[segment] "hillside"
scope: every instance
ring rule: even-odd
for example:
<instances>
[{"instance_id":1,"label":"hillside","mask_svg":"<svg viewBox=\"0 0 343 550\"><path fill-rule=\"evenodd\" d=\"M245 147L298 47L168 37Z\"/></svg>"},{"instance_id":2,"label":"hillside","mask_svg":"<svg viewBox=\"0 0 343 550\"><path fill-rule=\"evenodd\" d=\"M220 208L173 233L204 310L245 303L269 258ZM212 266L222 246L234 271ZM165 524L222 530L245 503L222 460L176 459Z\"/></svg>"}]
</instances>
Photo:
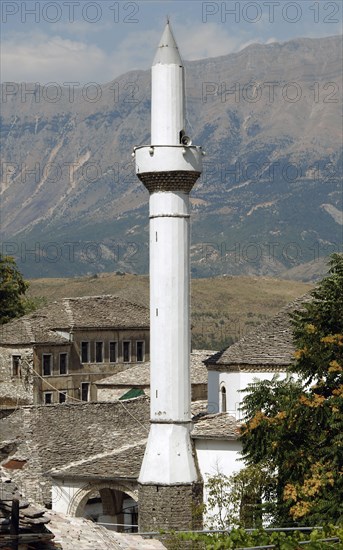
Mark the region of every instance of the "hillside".
<instances>
[{"instance_id":1,"label":"hillside","mask_svg":"<svg viewBox=\"0 0 343 550\"><path fill-rule=\"evenodd\" d=\"M206 152L203 175L192 193L192 273L194 277L230 274L262 275L287 277L288 270L295 270L301 279L301 264L315 261L342 247L343 216L341 177L342 173L341 80L342 53L340 36L314 39L301 38L282 43L249 46L238 53L186 63L187 85L187 132L195 143L203 146ZM54 90L26 83L10 88L3 84L2 124L1 229L7 252L14 254L26 276L73 276L120 270L133 273L148 273L148 194L135 175L131 154L134 145L150 143L150 70L130 72L102 86L96 101L87 100L84 90L61 88ZM35 94L21 94L33 86ZM58 92L55 102L48 98Z\"/></svg>"},{"instance_id":2,"label":"hillside","mask_svg":"<svg viewBox=\"0 0 343 550\"><path fill-rule=\"evenodd\" d=\"M204 279L194 279L191 286L192 294L192 344L194 348L219 349L235 341L250 329L274 314L284 305L293 299L307 292L313 286L301 282L287 281L263 277L237 277L228 276ZM29 296L44 296L48 300L56 300L65 297L106 294L116 294L131 301L149 306L149 280L147 276L102 274L95 276L67 279L35 279L30 281Z\"/></svg>"}]
</instances>

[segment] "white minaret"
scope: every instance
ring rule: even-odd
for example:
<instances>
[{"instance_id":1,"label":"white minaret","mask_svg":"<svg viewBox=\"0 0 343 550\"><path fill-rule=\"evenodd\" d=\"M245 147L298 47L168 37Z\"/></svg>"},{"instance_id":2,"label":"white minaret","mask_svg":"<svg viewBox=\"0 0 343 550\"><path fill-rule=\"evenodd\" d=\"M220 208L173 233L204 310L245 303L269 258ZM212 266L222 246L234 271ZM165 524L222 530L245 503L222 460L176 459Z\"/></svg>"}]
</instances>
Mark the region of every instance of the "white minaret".
<instances>
[{"instance_id":1,"label":"white minaret","mask_svg":"<svg viewBox=\"0 0 343 550\"><path fill-rule=\"evenodd\" d=\"M136 174L150 192L150 294L151 426L146 450L139 478L140 490L139 503L140 529L172 527L178 528L183 514L181 505L174 521L159 515L158 508L164 507L166 516L170 515L165 506L173 500L174 493L180 496L181 488L185 494L199 479L193 454L190 436L191 416L190 349L190 220L189 193L202 171L202 152L200 147L192 146L190 140L185 134L185 104L184 67L168 21L157 51L152 69L151 146L135 147ZM152 498L159 499L154 504L147 504Z\"/></svg>"}]
</instances>

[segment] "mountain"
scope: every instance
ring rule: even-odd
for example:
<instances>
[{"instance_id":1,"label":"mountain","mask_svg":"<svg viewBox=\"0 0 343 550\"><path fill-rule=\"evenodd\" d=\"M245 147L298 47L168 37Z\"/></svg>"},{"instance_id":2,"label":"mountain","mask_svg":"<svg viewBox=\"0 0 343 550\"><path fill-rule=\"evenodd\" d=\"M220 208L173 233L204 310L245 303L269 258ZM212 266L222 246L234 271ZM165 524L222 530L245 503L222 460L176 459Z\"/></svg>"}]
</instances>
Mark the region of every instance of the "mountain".
<instances>
[{"instance_id":1,"label":"mountain","mask_svg":"<svg viewBox=\"0 0 343 550\"><path fill-rule=\"evenodd\" d=\"M285 276L311 262L325 264L321 259L342 246L343 216L341 177L342 173L341 80L342 52L340 35L318 39L299 38L282 44L250 45L239 53L186 63L187 89L187 134L206 151L203 174L192 193L192 272L195 277L229 274ZM119 270L140 273L148 272L148 193L136 177L131 155L133 146L150 143L150 71L132 71L105 85L88 84L81 89L70 86L2 83L2 125L1 224L3 251L17 257L19 266L26 276L72 276Z\"/></svg>"}]
</instances>

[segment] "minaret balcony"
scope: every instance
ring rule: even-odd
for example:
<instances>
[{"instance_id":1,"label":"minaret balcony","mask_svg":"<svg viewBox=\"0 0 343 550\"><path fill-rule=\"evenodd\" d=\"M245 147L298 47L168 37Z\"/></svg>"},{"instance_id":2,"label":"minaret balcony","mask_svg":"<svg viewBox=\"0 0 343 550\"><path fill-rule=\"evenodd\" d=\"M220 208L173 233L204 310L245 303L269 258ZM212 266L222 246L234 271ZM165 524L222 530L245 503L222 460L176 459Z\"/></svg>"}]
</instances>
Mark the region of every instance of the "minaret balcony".
<instances>
[{"instance_id":1,"label":"minaret balcony","mask_svg":"<svg viewBox=\"0 0 343 550\"><path fill-rule=\"evenodd\" d=\"M189 193L202 171L202 162L203 152L201 147L188 145L171 145L167 146L159 145L151 145L149 146L142 146L134 148L134 152L136 167L136 173L138 177L150 192L161 191L181 191Z\"/></svg>"}]
</instances>

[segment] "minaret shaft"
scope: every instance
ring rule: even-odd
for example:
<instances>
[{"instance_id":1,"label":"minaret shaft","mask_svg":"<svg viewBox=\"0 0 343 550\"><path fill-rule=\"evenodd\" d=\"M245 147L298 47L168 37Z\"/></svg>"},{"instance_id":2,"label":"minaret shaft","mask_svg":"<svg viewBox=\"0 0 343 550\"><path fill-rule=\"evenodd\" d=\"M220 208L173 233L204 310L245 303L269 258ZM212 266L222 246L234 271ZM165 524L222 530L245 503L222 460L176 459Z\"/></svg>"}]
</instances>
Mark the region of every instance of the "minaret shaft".
<instances>
[{"instance_id":1,"label":"minaret shaft","mask_svg":"<svg viewBox=\"0 0 343 550\"><path fill-rule=\"evenodd\" d=\"M189 370L190 351L189 304L189 195L181 192L166 192L164 193L153 193L150 198L150 306L151 358L151 419L156 421L171 420L179 422L189 422L191 418L190 413L191 392Z\"/></svg>"}]
</instances>

